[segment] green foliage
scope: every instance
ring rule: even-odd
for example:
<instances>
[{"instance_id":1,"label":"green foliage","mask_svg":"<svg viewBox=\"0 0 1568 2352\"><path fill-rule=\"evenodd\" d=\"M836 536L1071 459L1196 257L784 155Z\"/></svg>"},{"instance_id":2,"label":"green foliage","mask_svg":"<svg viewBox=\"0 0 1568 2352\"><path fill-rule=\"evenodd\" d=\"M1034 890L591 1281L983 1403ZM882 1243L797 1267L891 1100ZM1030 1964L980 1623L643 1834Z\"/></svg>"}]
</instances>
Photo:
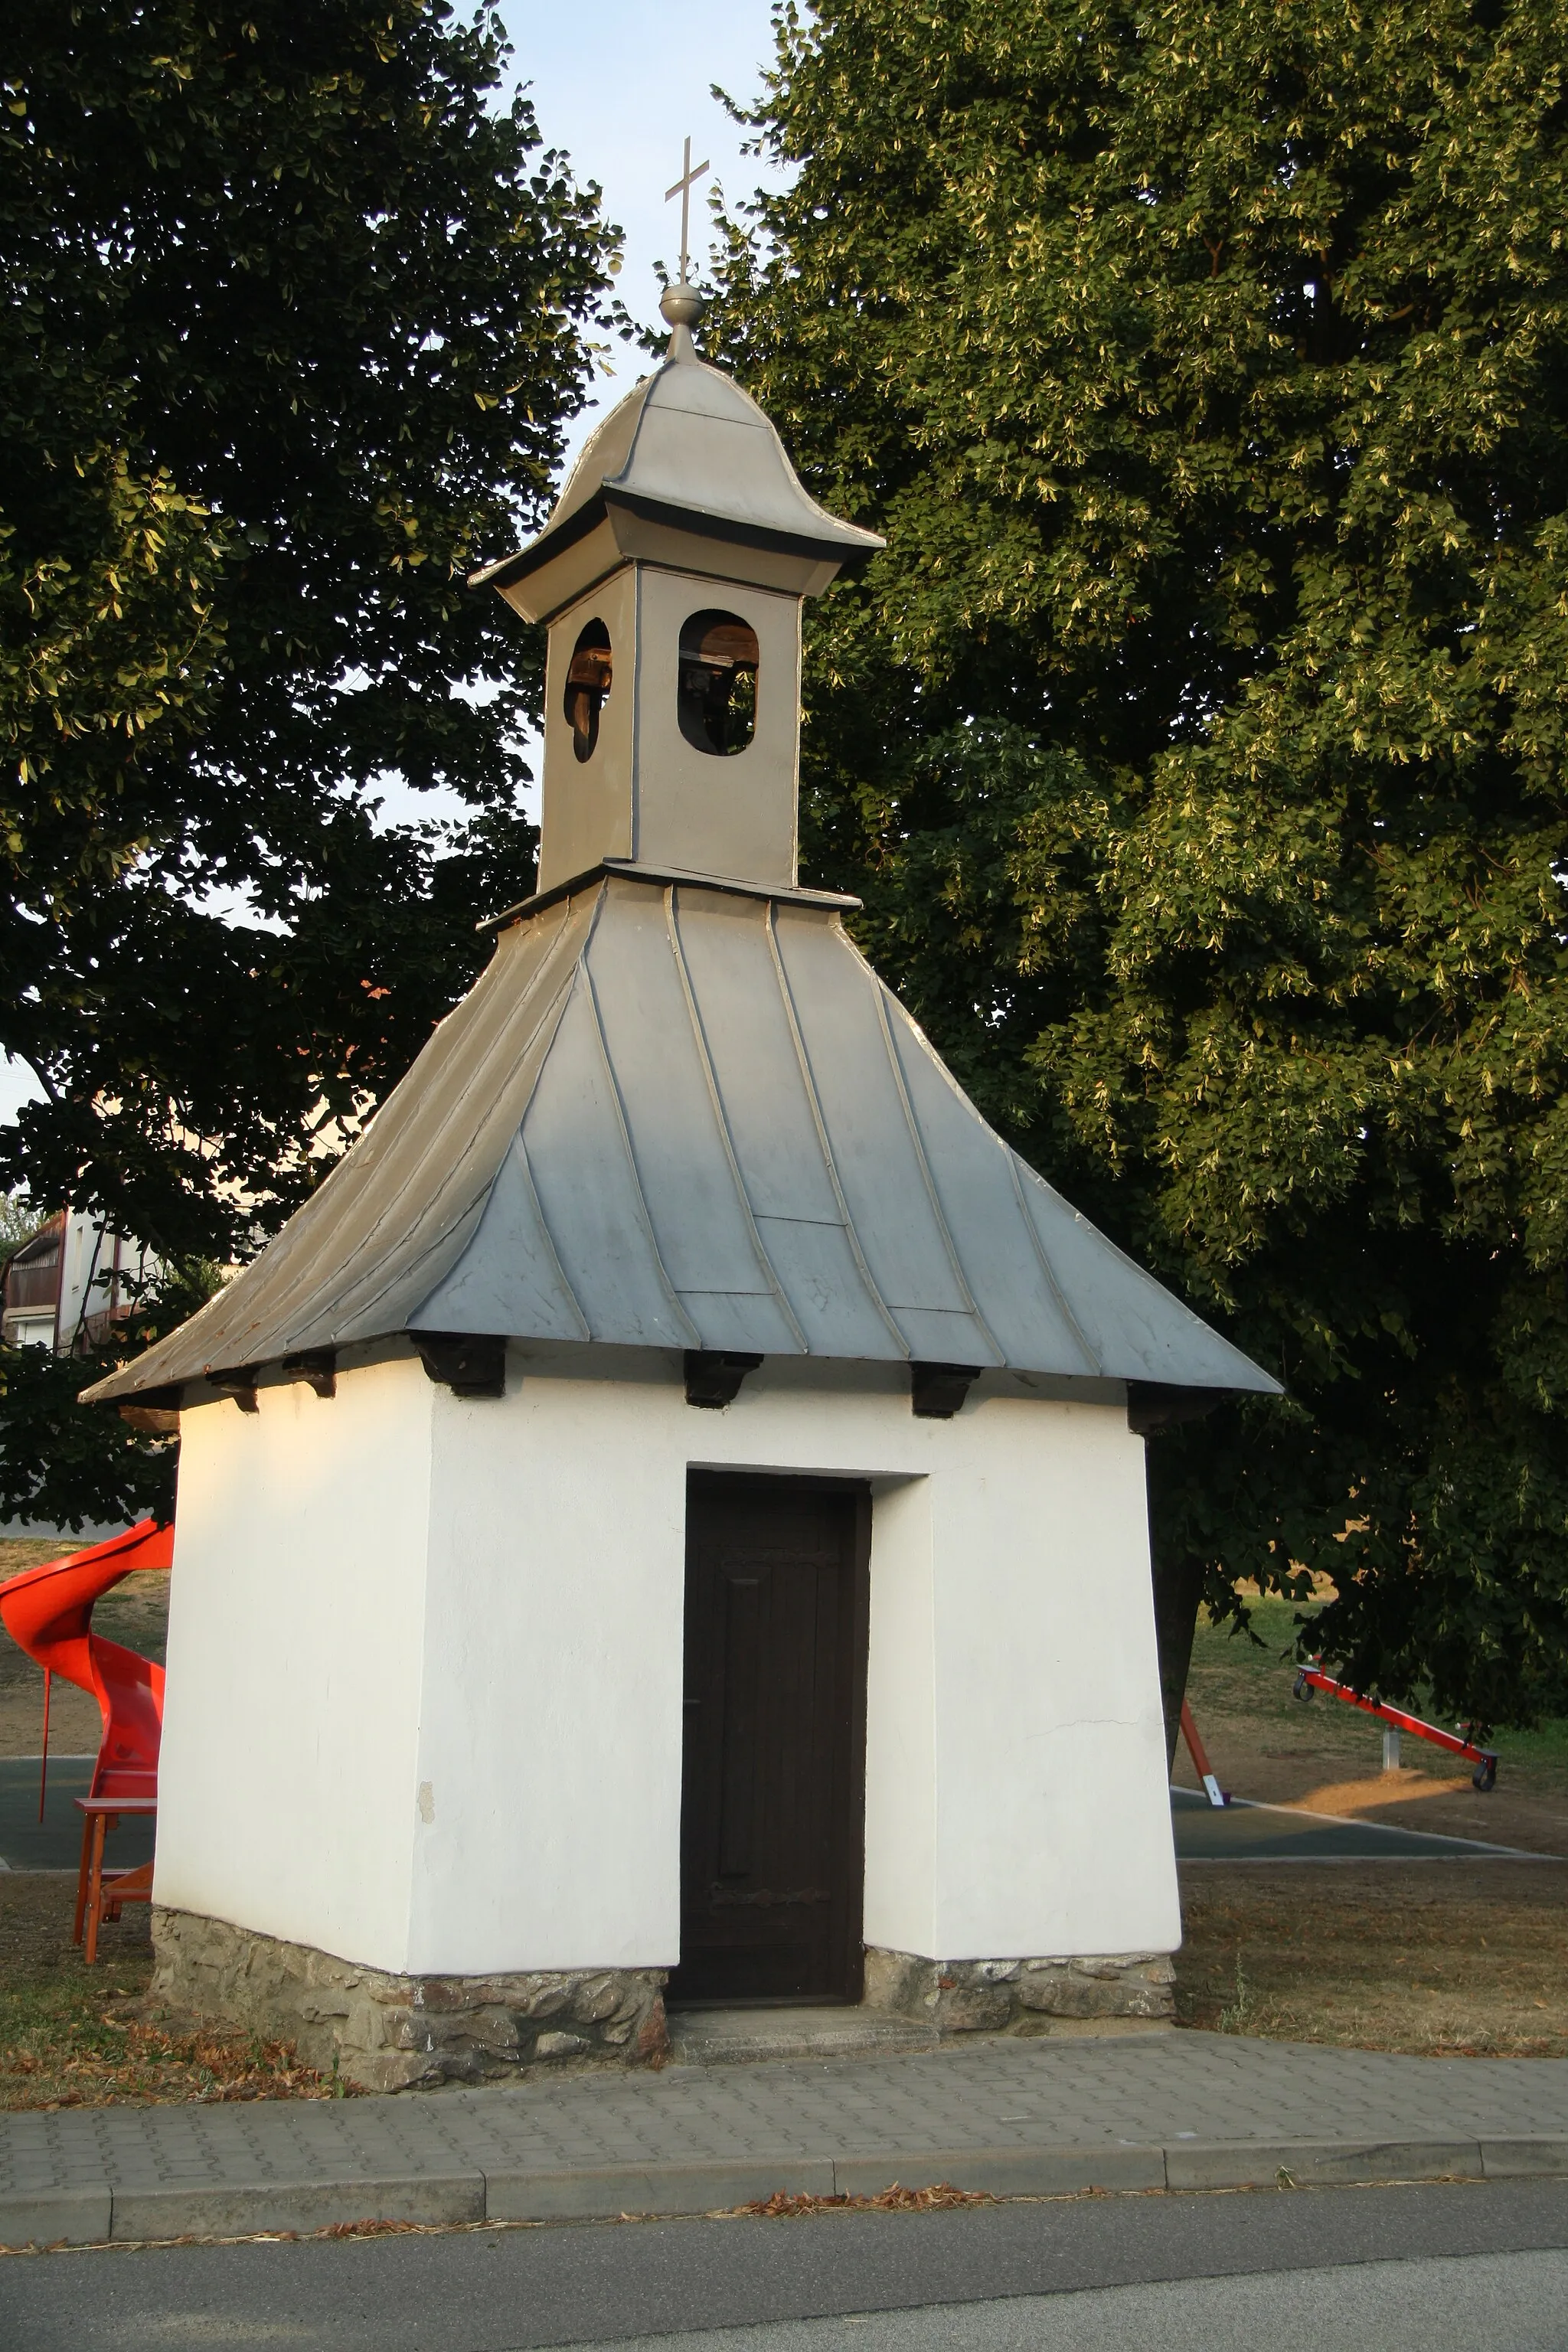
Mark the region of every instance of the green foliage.
<instances>
[{"instance_id":1,"label":"green foliage","mask_svg":"<svg viewBox=\"0 0 1568 2352\"><path fill-rule=\"evenodd\" d=\"M219 1287L220 1271L208 1261L168 1265L100 1341L81 1350L59 1354L41 1346L0 1348L0 1517L79 1529L86 1524L128 1525L149 1514L166 1523L174 1514L177 1438L130 1426L115 1412L79 1405L81 1391L182 1323Z\"/></svg>"},{"instance_id":2,"label":"green foliage","mask_svg":"<svg viewBox=\"0 0 1568 2352\"><path fill-rule=\"evenodd\" d=\"M521 99L491 110L507 49L492 13L461 23L445 0L14 0L0 34L0 835L9 883L0 915L0 1043L32 1064L48 1096L0 1138L0 1179L43 1201L94 1204L166 1256L229 1255L282 1223L477 971L476 917L531 887L534 838L518 811L519 729L538 700L538 650L463 579L536 518L589 365L585 332L605 297L611 236ZM375 794L387 777L461 795L466 821L377 828Z\"/></svg>"},{"instance_id":3,"label":"green foliage","mask_svg":"<svg viewBox=\"0 0 1568 2352\"><path fill-rule=\"evenodd\" d=\"M25 1196L0 1194L0 1257L6 1257L36 1235L43 1222Z\"/></svg>"},{"instance_id":4,"label":"green foliage","mask_svg":"<svg viewBox=\"0 0 1568 2352\"><path fill-rule=\"evenodd\" d=\"M991 1115L1092 1214L1289 1385L1289 1403L1235 1407L1151 1449L1160 1573L1202 1565L1219 1608L1241 1577L1292 1591L1292 1562L1335 1574L1343 1595L1312 1630L1351 1680L1500 1723L1568 1710L1568 1004L1564 993L1568 660L1568 135L1560 13L1546 0L1290 0L1267 10L1232 1L823 0L812 22L780 9L778 61L755 127L796 177L730 232L720 318L726 347L825 499L887 531L888 551L818 608L810 648L805 838L813 872L866 895L861 935Z\"/></svg>"},{"instance_id":5,"label":"green foliage","mask_svg":"<svg viewBox=\"0 0 1568 2352\"><path fill-rule=\"evenodd\" d=\"M80 1407L79 1391L112 1367L98 1356L58 1355L45 1347L0 1348L0 1517L80 1530L85 1524L121 1526L151 1514L164 1522L174 1517L177 1444L129 1429L116 1415Z\"/></svg>"}]
</instances>

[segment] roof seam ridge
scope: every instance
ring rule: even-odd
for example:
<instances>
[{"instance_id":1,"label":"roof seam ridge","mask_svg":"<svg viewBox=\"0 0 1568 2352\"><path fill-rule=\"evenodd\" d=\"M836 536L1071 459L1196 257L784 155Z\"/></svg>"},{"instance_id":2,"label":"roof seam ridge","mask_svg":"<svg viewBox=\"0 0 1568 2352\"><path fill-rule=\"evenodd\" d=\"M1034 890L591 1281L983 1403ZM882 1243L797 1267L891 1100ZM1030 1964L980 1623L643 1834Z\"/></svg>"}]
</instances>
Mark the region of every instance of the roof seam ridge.
<instances>
[{"instance_id":1,"label":"roof seam ridge","mask_svg":"<svg viewBox=\"0 0 1568 2352\"><path fill-rule=\"evenodd\" d=\"M994 1138L998 1148L1004 1154L1023 1223L1048 1288L1096 1377L1107 1377L1100 1351L1091 1346L1054 1272L1019 1181L1019 1157L1001 1137Z\"/></svg>"},{"instance_id":2,"label":"roof seam ridge","mask_svg":"<svg viewBox=\"0 0 1568 2352\"><path fill-rule=\"evenodd\" d=\"M873 1304L906 1361L913 1354L878 1286L864 1255L834 1159L820 1097L778 940L775 904L767 902L767 931L776 981L828 1178L843 1219L843 1230Z\"/></svg>"},{"instance_id":3,"label":"roof seam ridge","mask_svg":"<svg viewBox=\"0 0 1568 2352\"><path fill-rule=\"evenodd\" d=\"M679 1323L689 1336L690 1344L700 1349L702 1338L683 1307L663 1262L630 1132L625 1107L609 1049L588 956L604 906L608 900L607 880L600 888L588 939L584 942L579 966L585 985L587 1000L626 1161L638 1213L666 1296Z\"/></svg>"},{"instance_id":4,"label":"roof seam ridge","mask_svg":"<svg viewBox=\"0 0 1568 2352\"><path fill-rule=\"evenodd\" d=\"M453 1263L459 1262L479 1226L490 1187L484 1182L471 1195L459 1213L419 1248L412 1259L391 1274L350 1307L339 1307L334 1339L319 1343L350 1345L359 1343L352 1328L356 1319L374 1315L380 1304L418 1276L427 1261L471 1218L472 1223ZM364 1339L396 1335L385 1329L362 1335ZM439 1282L428 1285L424 1296L439 1286ZM288 1345L308 1344L290 1338ZM417 1303L407 1310L411 1314L418 1312Z\"/></svg>"},{"instance_id":5,"label":"roof seam ridge","mask_svg":"<svg viewBox=\"0 0 1568 2352\"><path fill-rule=\"evenodd\" d=\"M1062 1195L1046 1178L1019 1160L1018 1164L1032 1181L1060 1202L1077 1222L1093 1234L1099 1245L1125 1266L1138 1281L1156 1292L1194 1326L1254 1370L1264 1370L1228 1338L1208 1322L1180 1294L1126 1251ZM1257 1393L1260 1391L1237 1391L1240 1393Z\"/></svg>"},{"instance_id":6,"label":"roof seam ridge","mask_svg":"<svg viewBox=\"0 0 1568 2352\"><path fill-rule=\"evenodd\" d=\"M985 1137L1003 1155L1031 1250L1041 1270L1048 1290L1091 1370L1090 1377L1106 1377L1100 1357L1089 1341L1052 1268L1019 1183L1019 1158L983 1117L911 1015L900 1006L914 1035L936 1072L968 1113L974 1118ZM881 993L891 993L846 929L843 935L873 987Z\"/></svg>"},{"instance_id":7,"label":"roof seam ridge","mask_svg":"<svg viewBox=\"0 0 1568 2352\"><path fill-rule=\"evenodd\" d=\"M440 1246L471 1213L475 1200L480 1196L477 1194L472 1196L447 1223L406 1262L389 1274L365 1296L362 1296L351 1308L346 1303L353 1297L356 1286L351 1282L343 1286L337 1304L347 1320L370 1311L435 1250ZM561 1010L570 994L570 976L558 987L542 1011L521 1048L513 1058L514 1063L524 1059L542 1032L550 1025L552 1013L558 1023ZM355 1255L361 1255L373 1245L405 1195L401 1186L384 1211L376 1216L356 1244ZM282 1291L272 1315L273 1327L289 1313L290 1300L296 1297L310 1263L308 1257L301 1270ZM556 937L548 943L539 960L535 979L547 971L551 957L560 949L568 926L563 922L559 926ZM471 1093L478 1081L477 1075L471 1074L457 1091L448 1118L455 1116L458 1108ZM414 1227L408 1229L404 1237L405 1245L417 1227L417 1219ZM382 1155L372 1155L372 1174ZM498 1035L505 1030L504 1019L498 1022ZM347 1167L346 1156L338 1165L339 1169ZM388 1147L388 1157L395 1148L395 1144ZM265 1355L257 1360L266 1360Z\"/></svg>"},{"instance_id":8,"label":"roof seam ridge","mask_svg":"<svg viewBox=\"0 0 1568 2352\"><path fill-rule=\"evenodd\" d=\"M358 1297L350 1313L349 1320L371 1312L437 1252L477 1207L479 1213L473 1227L451 1264L407 1312L416 1315L431 1292L453 1272L473 1239L500 1168L480 1184L463 1210L421 1246L414 1256L367 1295ZM514 1059L514 1065L525 1061L546 1031L551 1033L540 1058L527 1098L519 1112L513 1137L520 1135L542 1066L573 992L574 971L569 971L554 992Z\"/></svg>"},{"instance_id":9,"label":"roof seam ridge","mask_svg":"<svg viewBox=\"0 0 1568 2352\"><path fill-rule=\"evenodd\" d=\"M618 471L615 476L602 476L599 484L601 493L606 485L613 487L624 482L634 462L654 391L671 363L667 357L661 361L627 397L635 397L638 391L642 393L635 425Z\"/></svg>"},{"instance_id":10,"label":"roof seam ridge","mask_svg":"<svg viewBox=\"0 0 1568 2352\"><path fill-rule=\"evenodd\" d=\"M493 1176L448 1223L420 1249L410 1263L404 1265L358 1304L353 1311L360 1315L369 1310L447 1239L470 1213L475 1202L489 1191ZM570 971L548 998L520 1048L510 1057L514 1067L525 1061L544 1032L557 1026L571 992ZM570 925L563 920L542 954L533 977L536 982L548 972L551 960L562 945ZM380 1233L402 1195L401 1190L363 1236L359 1247L363 1251ZM457 1092L447 1118L452 1118L479 1083L479 1073L471 1071ZM499 1021L496 1044L506 1030L505 1019ZM526 1101L519 1113L519 1127L529 1105ZM405 1236L406 1241L417 1228L417 1221ZM353 1286L349 1285L343 1296L353 1296Z\"/></svg>"},{"instance_id":11,"label":"roof seam ridge","mask_svg":"<svg viewBox=\"0 0 1568 2352\"><path fill-rule=\"evenodd\" d=\"M715 1068L691 982L679 928L678 884L671 882L665 890L666 921L673 957L721 1144L755 1257L803 1353L810 1354L811 1349L781 1280L765 1250L742 1173Z\"/></svg>"},{"instance_id":12,"label":"roof seam ridge","mask_svg":"<svg viewBox=\"0 0 1568 2352\"><path fill-rule=\"evenodd\" d=\"M278 1345L289 1349L310 1345L354 1345L365 1338L393 1336L385 1330L357 1334L353 1326L375 1313L381 1304L420 1278L426 1265L467 1223L469 1227L454 1259L435 1283L426 1283L405 1311L405 1319L417 1314L425 1301L458 1264L476 1234L495 1178L481 1181L455 1214L401 1263L367 1290L364 1280L347 1286L331 1308L331 1337L317 1339L310 1325L265 1347L261 1354L241 1360L257 1362L269 1362ZM531 1036L526 1052L548 1023L550 1008L556 1011L557 1020L571 993L569 979L559 990Z\"/></svg>"},{"instance_id":13,"label":"roof seam ridge","mask_svg":"<svg viewBox=\"0 0 1568 2352\"><path fill-rule=\"evenodd\" d=\"M920 1173L952 1271L961 1291L984 1338L996 1355L999 1367L1007 1365L1007 1352L998 1342L967 1278L958 1254L956 1242L941 1201L929 1158L900 1066L891 1031L889 1011L891 992L878 979L874 992L880 1031L893 1081L901 1105Z\"/></svg>"},{"instance_id":14,"label":"roof seam ridge","mask_svg":"<svg viewBox=\"0 0 1568 2352\"><path fill-rule=\"evenodd\" d=\"M564 1266L533 1178L521 1121L510 1150L520 1162L520 1171L552 1264L559 1277L566 1297L580 1327L583 1339L591 1342L593 1336L592 1328Z\"/></svg>"}]
</instances>

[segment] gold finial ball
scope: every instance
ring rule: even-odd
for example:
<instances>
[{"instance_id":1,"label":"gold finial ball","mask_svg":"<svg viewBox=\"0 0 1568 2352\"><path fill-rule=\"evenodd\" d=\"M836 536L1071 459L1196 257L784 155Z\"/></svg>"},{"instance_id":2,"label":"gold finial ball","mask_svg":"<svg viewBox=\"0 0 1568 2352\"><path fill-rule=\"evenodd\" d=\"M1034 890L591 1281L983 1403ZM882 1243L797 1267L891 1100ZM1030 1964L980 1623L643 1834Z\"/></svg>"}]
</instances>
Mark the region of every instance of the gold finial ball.
<instances>
[{"instance_id":1,"label":"gold finial ball","mask_svg":"<svg viewBox=\"0 0 1568 2352\"><path fill-rule=\"evenodd\" d=\"M672 328L684 327L689 331L699 324L706 310L705 299L689 284L682 280L666 287L659 306L663 317Z\"/></svg>"}]
</instances>

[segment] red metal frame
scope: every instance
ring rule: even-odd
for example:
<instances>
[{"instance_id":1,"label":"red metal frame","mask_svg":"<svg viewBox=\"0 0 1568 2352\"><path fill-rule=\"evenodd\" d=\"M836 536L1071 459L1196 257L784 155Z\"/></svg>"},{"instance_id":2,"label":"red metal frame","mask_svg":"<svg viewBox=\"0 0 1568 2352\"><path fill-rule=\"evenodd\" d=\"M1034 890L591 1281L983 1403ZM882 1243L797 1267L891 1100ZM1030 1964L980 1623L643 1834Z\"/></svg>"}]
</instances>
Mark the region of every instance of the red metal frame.
<instances>
[{"instance_id":1,"label":"red metal frame","mask_svg":"<svg viewBox=\"0 0 1568 2352\"><path fill-rule=\"evenodd\" d=\"M1370 1699L1333 1678L1314 1664L1299 1670L1292 1695L1307 1701L1318 1689L1403 1731L1409 1732L1447 1751L1474 1761L1477 1767L1471 1780L1478 1790L1487 1793L1495 1784L1498 1763L1497 1752L1392 1706Z\"/></svg>"},{"instance_id":2,"label":"red metal frame","mask_svg":"<svg viewBox=\"0 0 1568 2352\"><path fill-rule=\"evenodd\" d=\"M86 1932L85 1958L94 1961L100 1920L118 1917L124 1900L151 1900L152 1867L115 1872L103 1869L104 1838L121 1814L155 1812L164 1683L163 1670L151 1660L91 1631L95 1601L128 1574L140 1570L167 1570L172 1565L174 1529L148 1519L110 1540L28 1570L0 1584L0 1621L21 1648L45 1670L46 1751L50 1684L56 1673L92 1694L99 1705L103 1731L89 1797L76 1801L84 1820L76 1922L77 1940Z\"/></svg>"},{"instance_id":3,"label":"red metal frame","mask_svg":"<svg viewBox=\"0 0 1568 2352\"><path fill-rule=\"evenodd\" d=\"M1181 1729L1195 1768L1212 1806L1218 1809L1230 1803L1229 1793L1222 1790L1213 1771L1188 1702L1184 1697L1180 1718Z\"/></svg>"}]
</instances>

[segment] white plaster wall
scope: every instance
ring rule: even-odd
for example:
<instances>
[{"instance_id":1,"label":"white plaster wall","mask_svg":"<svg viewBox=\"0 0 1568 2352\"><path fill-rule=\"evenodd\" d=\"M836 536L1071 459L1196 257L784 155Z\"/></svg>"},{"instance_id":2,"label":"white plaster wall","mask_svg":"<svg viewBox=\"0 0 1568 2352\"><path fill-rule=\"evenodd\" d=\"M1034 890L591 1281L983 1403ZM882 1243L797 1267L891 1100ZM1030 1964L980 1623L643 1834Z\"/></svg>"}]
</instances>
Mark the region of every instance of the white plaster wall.
<instances>
[{"instance_id":1,"label":"white plaster wall","mask_svg":"<svg viewBox=\"0 0 1568 2352\"><path fill-rule=\"evenodd\" d=\"M933 1958L1172 1950L1181 1940L1149 1566L1143 1444L1115 1409L996 1398L980 1406L963 1477L933 1479L937 1801Z\"/></svg>"},{"instance_id":2,"label":"white plaster wall","mask_svg":"<svg viewBox=\"0 0 1568 2352\"><path fill-rule=\"evenodd\" d=\"M678 1958L685 1488L689 1466L847 1475L873 1482L865 1927L867 1941L942 1959L1169 1949L1180 1939L1146 1545L1142 1449L1119 1405L977 1391L954 1422L916 1422L898 1368L768 1364L723 1413L689 1409L668 1354L516 1348L503 1400L455 1400L411 1360L342 1372L331 1403L301 1387L262 1391L257 1417L223 1403L187 1415L174 1578L157 1897L388 1968L434 1972L670 1965Z\"/></svg>"},{"instance_id":3,"label":"white plaster wall","mask_svg":"<svg viewBox=\"0 0 1568 2352\"><path fill-rule=\"evenodd\" d=\"M301 1384L261 1388L254 1416L225 1400L184 1413L154 1884L156 1900L391 1969L406 1960L429 1498L429 1430L435 1392L416 1360L347 1370L329 1402Z\"/></svg>"},{"instance_id":4,"label":"white plaster wall","mask_svg":"<svg viewBox=\"0 0 1568 2352\"><path fill-rule=\"evenodd\" d=\"M873 1491L867 1706L865 1906L868 1939L889 1948L937 1957L937 1793L936 1584L930 1476L879 1480Z\"/></svg>"},{"instance_id":5,"label":"white plaster wall","mask_svg":"<svg viewBox=\"0 0 1568 2352\"><path fill-rule=\"evenodd\" d=\"M512 1379L503 1401L462 1402L443 1391L437 1403L430 1563L418 1775L427 1795L416 1824L410 1966L450 1972L672 1965L678 1958L686 1445L695 1419L663 1360L636 1380Z\"/></svg>"},{"instance_id":6,"label":"white plaster wall","mask_svg":"<svg viewBox=\"0 0 1568 2352\"><path fill-rule=\"evenodd\" d=\"M953 1422L916 1421L910 1410L906 1373L854 1368L858 1387L823 1392L804 1365L779 1365L748 1381L695 1457L715 1465L793 1467L868 1475L874 1483L868 1706L866 1941L944 1959L1174 1949L1180 1935L1149 1564L1143 1443L1128 1429L1124 1406L976 1391Z\"/></svg>"},{"instance_id":7,"label":"white plaster wall","mask_svg":"<svg viewBox=\"0 0 1568 2352\"><path fill-rule=\"evenodd\" d=\"M866 1936L868 1941L944 1958L1171 1948L1180 1940L1147 1552L1142 1443L1127 1430L1124 1408L1009 1395L977 1398L952 1423L915 1421L900 1370L769 1364L722 1413L688 1408L669 1359L620 1352L615 1380L580 1351L515 1350L508 1397L497 1403L441 1400L436 1411L431 1568L418 1778L428 1788L414 1881L411 1967L447 1970L670 1964L679 1957L679 1856L685 1482L689 1466L850 1475L874 1482L868 1708Z\"/></svg>"}]
</instances>

